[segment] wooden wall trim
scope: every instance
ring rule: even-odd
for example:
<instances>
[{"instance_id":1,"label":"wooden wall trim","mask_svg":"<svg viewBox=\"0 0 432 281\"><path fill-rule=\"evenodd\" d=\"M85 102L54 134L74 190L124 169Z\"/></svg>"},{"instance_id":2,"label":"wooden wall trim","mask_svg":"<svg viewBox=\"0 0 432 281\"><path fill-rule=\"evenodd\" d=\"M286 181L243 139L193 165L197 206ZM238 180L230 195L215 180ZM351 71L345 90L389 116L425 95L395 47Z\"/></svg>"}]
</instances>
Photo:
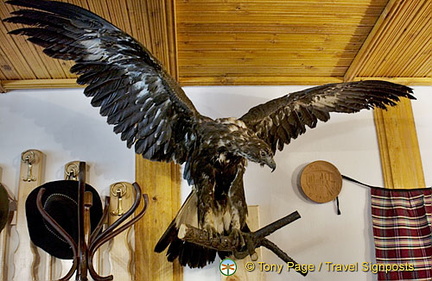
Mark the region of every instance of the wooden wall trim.
<instances>
[{"instance_id":1,"label":"wooden wall trim","mask_svg":"<svg viewBox=\"0 0 432 281\"><path fill-rule=\"evenodd\" d=\"M45 89L68 88L82 88L85 86L78 85L75 78L68 79L39 79L17 80L2 80L2 84L5 91L17 90L30 89Z\"/></svg>"},{"instance_id":2,"label":"wooden wall trim","mask_svg":"<svg viewBox=\"0 0 432 281\"><path fill-rule=\"evenodd\" d=\"M403 99L400 104L387 110L382 110L378 109L374 110L375 123L380 150L381 160L385 187L390 188L400 188L404 189L419 188L425 187L425 183L420 152L412 109L410 100Z\"/></svg>"},{"instance_id":3,"label":"wooden wall trim","mask_svg":"<svg viewBox=\"0 0 432 281\"><path fill-rule=\"evenodd\" d=\"M268 77L257 80L256 77L245 77L232 79L228 78L215 77L210 79L199 77L190 77L186 78L182 78L181 81L182 86L194 86L213 85L217 86L226 85L319 85L329 83L339 83L344 81L343 77ZM0 81L0 92L5 92L13 90L32 89L49 89L85 87L76 84L76 78L72 78L68 79L40 79L18 80L6 80ZM410 77L395 77L391 78L385 77L355 77L353 81L364 80L385 80L391 82L414 86L432 86L432 79L428 78Z\"/></svg>"}]
</instances>

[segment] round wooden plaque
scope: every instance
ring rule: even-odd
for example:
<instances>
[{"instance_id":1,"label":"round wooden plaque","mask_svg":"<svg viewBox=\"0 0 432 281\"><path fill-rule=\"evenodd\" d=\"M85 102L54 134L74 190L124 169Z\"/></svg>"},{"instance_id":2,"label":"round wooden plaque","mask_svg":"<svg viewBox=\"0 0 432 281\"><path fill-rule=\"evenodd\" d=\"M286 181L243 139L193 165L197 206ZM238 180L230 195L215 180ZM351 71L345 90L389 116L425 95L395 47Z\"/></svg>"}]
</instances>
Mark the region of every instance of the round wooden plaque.
<instances>
[{"instance_id":1,"label":"round wooden plaque","mask_svg":"<svg viewBox=\"0 0 432 281\"><path fill-rule=\"evenodd\" d=\"M319 203L324 203L329 202L335 199L339 194L341 190L342 186L342 177L340 173L336 167L332 164L328 162L319 160L309 164L303 169L301 173L300 184L303 191L306 196L313 201Z\"/></svg>"}]
</instances>

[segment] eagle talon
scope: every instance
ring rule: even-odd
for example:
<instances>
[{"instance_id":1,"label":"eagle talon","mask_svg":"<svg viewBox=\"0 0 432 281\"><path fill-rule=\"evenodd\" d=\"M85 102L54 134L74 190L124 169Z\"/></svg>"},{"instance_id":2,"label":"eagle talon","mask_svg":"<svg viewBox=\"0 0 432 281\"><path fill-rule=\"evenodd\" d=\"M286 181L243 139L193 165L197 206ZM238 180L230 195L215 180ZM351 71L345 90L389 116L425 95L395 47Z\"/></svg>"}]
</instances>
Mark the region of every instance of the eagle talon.
<instances>
[{"instance_id":1,"label":"eagle talon","mask_svg":"<svg viewBox=\"0 0 432 281\"><path fill-rule=\"evenodd\" d=\"M257 259L257 255L255 251L256 245L256 243L253 237L250 233L245 233L237 229L233 229L229 236L230 236L232 240L235 247L237 247L233 251L233 255L238 259L242 259L250 255L252 259L255 260Z\"/></svg>"},{"instance_id":2,"label":"eagle talon","mask_svg":"<svg viewBox=\"0 0 432 281\"><path fill-rule=\"evenodd\" d=\"M207 232L207 233L209 240L215 238L219 236L219 235L215 228L209 225L208 225L204 227L204 231Z\"/></svg>"},{"instance_id":3,"label":"eagle talon","mask_svg":"<svg viewBox=\"0 0 432 281\"><path fill-rule=\"evenodd\" d=\"M246 246L246 242L244 237L244 233L241 230L237 229L232 229L231 233L229 235L230 238L233 242L233 246L234 246L239 249L244 248L242 247Z\"/></svg>"}]
</instances>

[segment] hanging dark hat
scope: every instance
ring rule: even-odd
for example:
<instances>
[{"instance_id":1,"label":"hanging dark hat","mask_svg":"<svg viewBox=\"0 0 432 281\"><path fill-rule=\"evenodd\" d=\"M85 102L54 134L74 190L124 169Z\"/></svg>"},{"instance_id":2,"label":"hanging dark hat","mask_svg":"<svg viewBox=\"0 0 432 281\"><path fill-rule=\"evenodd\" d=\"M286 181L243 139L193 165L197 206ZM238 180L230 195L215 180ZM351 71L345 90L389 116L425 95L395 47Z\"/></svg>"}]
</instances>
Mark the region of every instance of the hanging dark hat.
<instances>
[{"instance_id":1,"label":"hanging dark hat","mask_svg":"<svg viewBox=\"0 0 432 281\"><path fill-rule=\"evenodd\" d=\"M42 216L37 207L36 201L37 195L41 188L45 188L45 192L42 197L42 205L45 211L77 242L78 238L78 182L70 180L60 180L46 183L38 187L31 192L27 198L26 203L26 212L28 228L31 240L34 244L55 257L62 259L73 259L73 252L70 245L66 241ZM93 204L90 210L91 232L96 228L102 216L102 203L99 195L95 189L86 183L85 190L93 193Z\"/></svg>"},{"instance_id":2,"label":"hanging dark hat","mask_svg":"<svg viewBox=\"0 0 432 281\"><path fill-rule=\"evenodd\" d=\"M10 206L8 193L3 185L0 182L0 232L2 231L6 224L9 218L9 206Z\"/></svg>"}]
</instances>

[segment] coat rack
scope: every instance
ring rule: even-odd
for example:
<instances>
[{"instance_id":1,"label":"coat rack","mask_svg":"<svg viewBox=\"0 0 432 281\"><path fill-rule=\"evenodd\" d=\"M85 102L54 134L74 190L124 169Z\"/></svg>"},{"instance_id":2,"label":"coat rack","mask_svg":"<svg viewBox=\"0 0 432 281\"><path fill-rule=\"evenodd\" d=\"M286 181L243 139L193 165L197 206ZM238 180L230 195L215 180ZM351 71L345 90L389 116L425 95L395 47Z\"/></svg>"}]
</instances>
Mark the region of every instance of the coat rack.
<instances>
[{"instance_id":1,"label":"coat rack","mask_svg":"<svg viewBox=\"0 0 432 281\"><path fill-rule=\"evenodd\" d=\"M88 272L95 281L114 280L112 275L104 277L99 275L95 270L93 266L93 257L98 248L131 226L143 217L147 209L148 203L148 198L147 194L142 194L140 186L136 183L132 183L136 194L132 207L119 218L119 219L102 231L103 222L105 221L109 213L110 198L106 197L103 215L96 229L91 234L90 221L90 210L93 201L91 192L85 192L85 180L86 162L79 162L78 183L77 182L78 194L78 239L77 243L44 209L42 203L42 197L45 191L43 187L39 192L37 198L37 207L43 217L54 229L58 231L71 247L74 255L72 269L59 281L64 281L69 280L76 270L76 281L88 281ZM141 195L144 199L144 205L139 214L127 222L125 222L137 209L141 201Z\"/></svg>"}]
</instances>

